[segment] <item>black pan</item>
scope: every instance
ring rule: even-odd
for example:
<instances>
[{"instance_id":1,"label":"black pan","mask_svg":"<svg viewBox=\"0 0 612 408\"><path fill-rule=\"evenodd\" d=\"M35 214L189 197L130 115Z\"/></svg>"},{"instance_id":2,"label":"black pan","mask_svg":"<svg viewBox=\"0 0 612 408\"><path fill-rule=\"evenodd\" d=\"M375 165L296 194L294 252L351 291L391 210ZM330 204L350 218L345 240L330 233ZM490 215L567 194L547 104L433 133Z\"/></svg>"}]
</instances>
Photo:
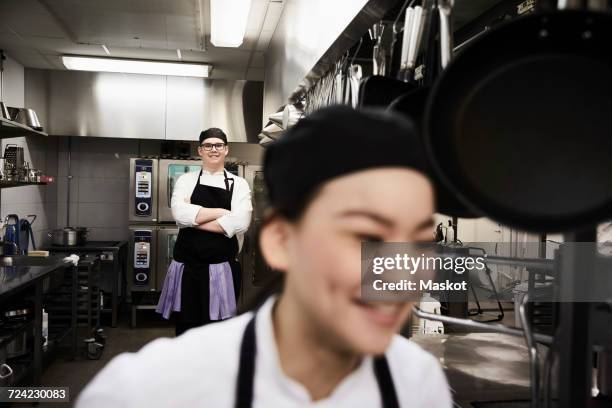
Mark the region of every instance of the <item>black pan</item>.
<instances>
[{"instance_id":1,"label":"black pan","mask_svg":"<svg viewBox=\"0 0 612 408\"><path fill-rule=\"evenodd\" d=\"M612 216L612 17L607 14L575 10L550 12L522 17L500 26L474 40L450 64L436 83L429 98L425 120L426 147L433 163L440 176L454 192L475 209L502 223L529 231L546 232L560 232L590 226Z\"/></svg>"},{"instance_id":2,"label":"black pan","mask_svg":"<svg viewBox=\"0 0 612 408\"><path fill-rule=\"evenodd\" d=\"M416 88L415 84L404 82L388 77L378 75L374 75L367 78L361 82L359 92L359 107L362 108L386 107L397 97L407 92Z\"/></svg>"},{"instance_id":3,"label":"black pan","mask_svg":"<svg viewBox=\"0 0 612 408\"><path fill-rule=\"evenodd\" d=\"M437 205L436 212L450 216L454 216L464 218L474 218L481 217L480 213L467 206L458 199L454 191L449 189L446 184L437 177L437 172L433 170L433 165L430 174L436 187ZM427 99L429 95L430 88L427 86L423 86L398 98L386 109L409 117L414 120L417 127L421 126L420 118L422 118ZM425 151L425 146L422 150Z\"/></svg>"}]
</instances>

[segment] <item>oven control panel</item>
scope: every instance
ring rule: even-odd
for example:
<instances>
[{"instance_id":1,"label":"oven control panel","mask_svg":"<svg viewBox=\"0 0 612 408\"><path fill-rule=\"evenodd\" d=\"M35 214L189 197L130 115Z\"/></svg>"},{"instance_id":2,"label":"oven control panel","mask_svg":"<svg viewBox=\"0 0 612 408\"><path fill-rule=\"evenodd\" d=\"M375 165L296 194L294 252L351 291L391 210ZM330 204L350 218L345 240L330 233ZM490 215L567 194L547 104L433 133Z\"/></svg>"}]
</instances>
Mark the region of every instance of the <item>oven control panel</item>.
<instances>
[{"instance_id":1,"label":"oven control panel","mask_svg":"<svg viewBox=\"0 0 612 408\"><path fill-rule=\"evenodd\" d=\"M134 257L133 261L134 279L134 285L148 285L151 272L151 259L152 230L134 230Z\"/></svg>"},{"instance_id":2,"label":"oven control panel","mask_svg":"<svg viewBox=\"0 0 612 408\"><path fill-rule=\"evenodd\" d=\"M135 167L135 201L134 199L135 207L135 215L143 217L151 216L152 212L153 180L153 161L149 159L137 159Z\"/></svg>"}]
</instances>

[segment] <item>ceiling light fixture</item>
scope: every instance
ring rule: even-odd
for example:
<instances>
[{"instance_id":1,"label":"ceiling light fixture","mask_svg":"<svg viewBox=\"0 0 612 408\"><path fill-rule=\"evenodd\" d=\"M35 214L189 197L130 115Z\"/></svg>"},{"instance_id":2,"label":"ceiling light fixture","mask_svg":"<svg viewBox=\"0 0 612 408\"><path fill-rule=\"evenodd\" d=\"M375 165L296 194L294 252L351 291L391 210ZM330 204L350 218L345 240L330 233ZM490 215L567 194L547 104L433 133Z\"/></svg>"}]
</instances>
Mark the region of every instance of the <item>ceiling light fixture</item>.
<instances>
[{"instance_id":1,"label":"ceiling light fixture","mask_svg":"<svg viewBox=\"0 0 612 408\"><path fill-rule=\"evenodd\" d=\"M210 4L211 24L211 43L217 47L239 47L243 42L246 30L247 22L252 0L211 0Z\"/></svg>"},{"instance_id":2,"label":"ceiling light fixture","mask_svg":"<svg viewBox=\"0 0 612 408\"><path fill-rule=\"evenodd\" d=\"M76 70L102 72L111 72L175 76L198 77L208 77L212 68L211 65L190 63L136 60L93 57L77 56L66 56L62 56L62 61L65 67L70 70Z\"/></svg>"},{"instance_id":3,"label":"ceiling light fixture","mask_svg":"<svg viewBox=\"0 0 612 408\"><path fill-rule=\"evenodd\" d=\"M109 50L105 44L102 44L101 46L106 54L109 56L111 55Z\"/></svg>"},{"instance_id":4,"label":"ceiling light fixture","mask_svg":"<svg viewBox=\"0 0 612 408\"><path fill-rule=\"evenodd\" d=\"M178 60L182 60L182 54L180 49L177 49L177 54Z\"/></svg>"}]
</instances>

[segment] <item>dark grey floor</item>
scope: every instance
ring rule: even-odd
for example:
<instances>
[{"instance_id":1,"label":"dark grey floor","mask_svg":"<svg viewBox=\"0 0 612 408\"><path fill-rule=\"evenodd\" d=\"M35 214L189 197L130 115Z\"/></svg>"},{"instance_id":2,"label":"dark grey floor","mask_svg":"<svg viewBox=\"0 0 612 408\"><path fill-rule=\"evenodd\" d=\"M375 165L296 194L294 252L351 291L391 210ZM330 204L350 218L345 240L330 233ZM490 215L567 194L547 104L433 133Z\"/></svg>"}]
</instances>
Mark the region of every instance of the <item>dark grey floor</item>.
<instances>
[{"instance_id":1,"label":"dark grey floor","mask_svg":"<svg viewBox=\"0 0 612 408\"><path fill-rule=\"evenodd\" d=\"M529 397L529 376L527 351L522 338L489 333L453 333L444 335L418 335L412 339L437 357L445 369L456 400L463 407L487 406L472 403L477 401L514 400L526 401ZM125 351L136 351L152 340L161 337L174 337L174 328L172 323L164 321L152 311L146 310L138 313L138 328L130 329L127 312L117 328L104 327L107 338L107 345L100 360L87 360L82 353L76 360L59 358L43 373L43 386L64 386L70 388L71 402L75 401L78 394L103 366L115 356ZM513 313L509 312L502 323L513 325ZM46 407L67 407L73 404L41 404ZM505 406L527 406L520 403Z\"/></svg>"},{"instance_id":2,"label":"dark grey floor","mask_svg":"<svg viewBox=\"0 0 612 408\"><path fill-rule=\"evenodd\" d=\"M72 406L77 396L89 381L114 357L123 352L136 352L143 346L154 339L162 337L174 337L174 325L170 322L165 321L157 314L150 310L138 311L138 327L132 330L129 326L128 313L124 313L125 318L119 320L117 328L103 327L107 338L105 350L99 360L90 360L85 357L82 346L79 355L75 361L58 357L45 371L42 378L42 386L70 387L70 404L58 404L42 403L43 407L65 407Z\"/></svg>"}]
</instances>

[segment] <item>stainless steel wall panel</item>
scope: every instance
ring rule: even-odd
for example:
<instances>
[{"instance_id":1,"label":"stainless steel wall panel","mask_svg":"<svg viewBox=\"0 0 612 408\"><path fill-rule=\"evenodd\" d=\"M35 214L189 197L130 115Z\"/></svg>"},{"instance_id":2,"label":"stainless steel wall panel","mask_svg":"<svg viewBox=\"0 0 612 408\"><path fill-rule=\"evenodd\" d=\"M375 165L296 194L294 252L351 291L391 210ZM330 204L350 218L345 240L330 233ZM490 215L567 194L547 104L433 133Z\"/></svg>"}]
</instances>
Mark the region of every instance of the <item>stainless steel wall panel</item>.
<instances>
[{"instance_id":1,"label":"stainless steel wall panel","mask_svg":"<svg viewBox=\"0 0 612 408\"><path fill-rule=\"evenodd\" d=\"M49 76L49 116L48 133L56 135L97 136L103 137L130 138L165 139L165 106L166 76L82 72L52 70Z\"/></svg>"},{"instance_id":2,"label":"stainless steel wall panel","mask_svg":"<svg viewBox=\"0 0 612 408\"><path fill-rule=\"evenodd\" d=\"M219 127L227 134L229 142L257 142L257 135L260 129L260 118L262 110L263 96L263 84L258 82L239 80L214 80L184 77L167 77L167 118L165 131L167 140L197 140L201 131L210 127Z\"/></svg>"},{"instance_id":3,"label":"stainless steel wall panel","mask_svg":"<svg viewBox=\"0 0 612 408\"><path fill-rule=\"evenodd\" d=\"M142 139L197 140L200 132L208 127L219 127L227 133L229 142L258 142L257 136L260 131L263 99L263 83L255 81L210 79L164 76L90 72L28 69L28 77L34 79L26 84L26 93L43 114L46 131L53 135L88 136Z\"/></svg>"}]
</instances>

